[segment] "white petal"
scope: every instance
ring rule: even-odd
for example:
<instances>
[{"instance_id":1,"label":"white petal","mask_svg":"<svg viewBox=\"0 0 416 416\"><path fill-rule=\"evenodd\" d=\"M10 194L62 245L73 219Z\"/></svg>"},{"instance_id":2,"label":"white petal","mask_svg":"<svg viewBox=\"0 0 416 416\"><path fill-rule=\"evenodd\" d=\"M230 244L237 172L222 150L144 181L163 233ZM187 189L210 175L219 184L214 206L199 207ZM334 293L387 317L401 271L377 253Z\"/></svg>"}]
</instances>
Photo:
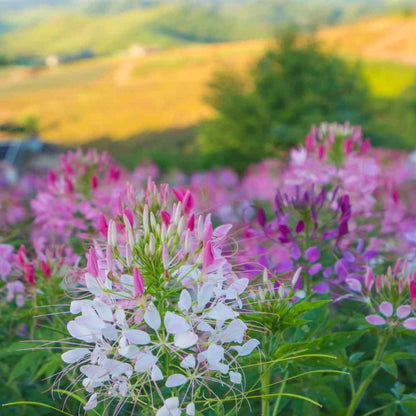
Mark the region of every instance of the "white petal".
<instances>
[{"instance_id":1,"label":"white petal","mask_svg":"<svg viewBox=\"0 0 416 416\"><path fill-rule=\"evenodd\" d=\"M104 320L109 322L113 322L113 315L111 307L97 298L93 301L94 310L95 309L96 310L100 318Z\"/></svg>"},{"instance_id":2,"label":"white petal","mask_svg":"<svg viewBox=\"0 0 416 416\"><path fill-rule=\"evenodd\" d=\"M93 409L97 406L97 395L95 392L89 399L87 403L85 404L84 409L85 410L87 411Z\"/></svg>"},{"instance_id":3,"label":"white petal","mask_svg":"<svg viewBox=\"0 0 416 416\"><path fill-rule=\"evenodd\" d=\"M135 371L140 372L138 373L143 373L150 370L156 363L157 362L157 358L151 354L147 353L139 353L135 364Z\"/></svg>"},{"instance_id":4,"label":"white petal","mask_svg":"<svg viewBox=\"0 0 416 416\"><path fill-rule=\"evenodd\" d=\"M158 366L153 366L151 373L151 377L152 381L158 381L163 380L163 375L161 371Z\"/></svg>"},{"instance_id":5,"label":"white petal","mask_svg":"<svg viewBox=\"0 0 416 416\"><path fill-rule=\"evenodd\" d=\"M141 330L130 329L125 331L124 332L124 337L131 343L138 345L145 345L149 343L150 343L150 336L145 332Z\"/></svg>"},{"instance_id":6,"label":"white petal","mask_svg":"<svg viewBox=\"0 0 416 416\"><path fill-rule=\"evenodd\" d=\"M167 312L164 319L164 324L166 329L168 333L172 334L176 334L185 332L189 330L190 328L189 324L188 324L184 318L176 314L171 312Z\"/></svg>"},{"instance_id":7,"label":"white petal","mask_svg":"<svg viewBox=\"0 0 416 416\"><path fill-rule=\"evenodd\" d=\"M194 345L195 345L198 340L198 336L193 332L191 331L187 331L189 332L179 333L181 334L176 334L174 338L174 345L179 348L189 348Z\"/></svg>"},{"instance_id":8,"label":"white petal","mask_svg":"<svg viewBox=\"0 0 416 416\"><path fill-rule=\"evenodd\" d=\"M91 293L97 296L105 295L104 288L104 287L98 279L92 276L88 273L86 273L85 276L85 282L88 289Z\"/></svg>"},{"instance_id":9,"label":"white petal","mask_svg":"<svg viewBox=\"0 0 416 416\"><path fill-rule=\"evenodd\" d=\"M199 331L204 332L213 333L215 332L213 328L206 322L205 321L201 321L198 325L197 328Z\"/></svg>"},{"instance_id":10,"label":"white petal","mask_svg":"<svg viewBox=\"0 0 416 416\"><path fill-rule=\"evenodd\" d=\"M193 403L189 403L186 408L186 414L189 416L195 416L195 404Z\"/></svg>"},{"instance_id":11,"label":"white petal","mask_svg":"<svg viewBox=\"0 0 416 416\"><path fill-rule=\"evenodd\" d=\"M113 359L105 359L102 364L104 369L113 377L118 377L123 374L130 376L132 373L132 368L130 364L126 363Z\"/></svg>"},{"instance_id":12,"label":"white petal","mask_svg":"<svg viewBox=\"0 0 416 416\"><path fill-rule=\"evenodd\" d=\"M260 343L258 340L254 339L250 339L250 340L246 342L243 346L235 346L230 348L236 351L237 351L238 355L241 356L246 356L250 354Z\"/></svg>"},{"instance_id":13,"label":"white petal","mask_svg":"<svg viewBox=\"0 0 416 416\"><path fill-rule=\"evenodd\" d=\"M219 338L223 343L227 342L236 342L241 344L243 342L244 338L247 328L246 324L242 321L238 319L234 319L226 328L226 329L219 334Z\"/></svg>"},{"instance_id":14,"label":"white petal","mask_svg":"<svg viewBox=\"0 0 416 416\"><path fill-rule=\"evenodd\" d=\"M207 317L214 319L218 321L226 321L226 320L235 318L238 314L232 310L232 308L222 303L218 303L207 313Z\"/></svg>"},{"instance_id":15,"label":"white petal","mask_svg":"<svg viewBox=\"0 0 416 416\"><path fill-rule=\"evenodd\" d=\"M116 322L119 326L123 328L128 327L127 323L126 322L126 318L125 313L123 309L116 309L115 314L115 318Z\"/></svg>"},{"instance_id":16,"label":"white petal","mask_svg":"<svg viewBox=\"0 0 416 416\"><path fill-rule=\"evenodd\" d=\"M119 354L127 358L131 359L135 359L140 353L139 348L135 345L130 345L126 346L120 347L118 349Z\"/></svg>"},{"instance_id":17,"label":"white petal","mask_svg":"<svg viewBox=\"0 0 416 416\"><path fill-rule=\"evenodd\" d=\"M64 362L69 363L71 364L79 361L83 358L90 353L90 350L86 348L79 348L71 350L70 350L62 354L61 357Z\"/></svg>"},{"instance_id":18,"label":"white petal","mask_svg":"<svg viewBox=\"0 0 416 416\"><path fill-rule=\"evenodd\" d=\"M160 328L161 322L160 314L156 308L153 304L150 304L147 309L144 315L144 319L148 326L154 330L156 331Z\"/></svg>"},{"instance_id":19,"label":"white petal","mask_svg":"<svg viewBox=\"0 0 416 416\"><path fill-rule=\"evenodd\" d=\"M191 306L192 302L192 300L191 296L187 290L185 289L181 292L178 304L179 309L183 311L188 311Z\"/></svg>"},{"instance_id":20,"label":"white petal","mask_svg":"<svg viewBox=\"0 0 416 416\"><path fill-rule=\"evenodd\" d=\"M242 378L241 374L237 372L232 371L231 370L229 374L230 376L230 381L234 383L235 384L241 384Z\"/></svg>"},{"instance_id":21,"label":"white petal","mask_svg":"<svg viewBox=\"0 0 416 416\"><path fill-rule=\"evenodd\" d=\"M214 366L218 364L224 357L224 348L220 346L213 344L212 344L208 347L207 352L207 360L210 365Z\"/></svg>"},{"instance_id":22,"label":"white petal","mask_svg":"<svg viewBox=\"0 0 416 416\"><path fill-rule=\"evenodd\" d=\"M238 295L242 294L247 287L249 282L250 281L246 278L241 278L232 283L226 290L226 299L235 299Z\"/></svg>"},{"instance_id":23,"label":"white petal","mask_svg":"<svg viewBox=\"0 0 416 416\"><path fill-rule=\"evenodd\" d=\"M201 288L199 291L198 296L198 310L203 310L208 302L210 301L213 296L214 292L214 285L210 283L205 283Z\"/></svg>"},{"instance_id":24,"label":"white petal","mask_svg":"<svg viewBox=\"0 0 416 416\"><path fill-rule=\"evenodd\" d=\"M70 321L67 325L68 333L69 331L70 335L76 338L89 343L94 342L101 338L101 331L93 330L83 325L81 325L75 321Z\"/></svg>"},{"instance_id":25,"label":"white petal","mask_svg":"<svg viewBox=\"0 0 416 416\"><path fill-rule=\"evenodd\" d=\"M188 381L187 377L182 374L174 374L170 376L169 376L165 383L166 387L171 388L180 386L184 384Z\"/></svg>"},{"instance_id":26,"label":"white petal","mask_svg":"<svg viewBox=\"0 0 416 416\"><path fill-rule=\"evenodd\" d=\"M88 300L75 300L71 302L70 310L71 314L77 314L81 312L83 307L88 305L92 305L92 301Z\"/></svg>"},{"instance_id":27,"label":"white petal","mask_svg":"<svg viewBox=\"0 0 416 416\"><path fill-rule=\"evenodd\" d=\"M181 412L179 408L179 400L177 397L173 397L168 399L164 401L164 406L157 411L156 416L181 416Z\"/></svg>"},{"instance_id":28,"label":"white petal","mask_svg":"<svg viewBox=\"0 0 416 416\"><path fill-rule=\"evenodd\" d=\"M195 368L196 363L195 358L193 355L189 354L181 361L180 366L185 369L190 368Z\"/></svg>"}]
</instances>

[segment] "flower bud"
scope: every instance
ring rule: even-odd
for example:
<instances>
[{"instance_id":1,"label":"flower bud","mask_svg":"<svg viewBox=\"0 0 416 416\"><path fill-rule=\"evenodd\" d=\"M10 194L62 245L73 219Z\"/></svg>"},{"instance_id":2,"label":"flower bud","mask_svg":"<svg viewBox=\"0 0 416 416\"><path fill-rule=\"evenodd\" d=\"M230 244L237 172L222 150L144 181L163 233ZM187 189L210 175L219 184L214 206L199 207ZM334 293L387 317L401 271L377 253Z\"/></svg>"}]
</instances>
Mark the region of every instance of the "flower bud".
<instances>
[{"instance_id":1,"label":"flower bud","mask_svg":"<svg viewBox=\"0 0 416 416\"><path fill-rule=\"evenodd\" d=\"M113 247L117 246L117 228L116 224L114 220L110 220L109 222L108 229L108 237L107 235L108 240L108 244Z\"/></svg>"}]
</instances>

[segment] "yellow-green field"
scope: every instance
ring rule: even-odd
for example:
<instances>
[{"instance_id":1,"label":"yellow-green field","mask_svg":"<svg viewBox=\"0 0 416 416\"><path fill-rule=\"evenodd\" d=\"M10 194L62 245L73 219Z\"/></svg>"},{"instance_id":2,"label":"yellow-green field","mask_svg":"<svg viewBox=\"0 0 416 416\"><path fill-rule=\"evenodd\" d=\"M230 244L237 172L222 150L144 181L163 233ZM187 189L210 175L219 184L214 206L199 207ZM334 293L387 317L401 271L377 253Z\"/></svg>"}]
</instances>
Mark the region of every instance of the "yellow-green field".
<instances>
[{"instance_id":1,"label":"yellow-green field","mask_svg":"<svg viewBox=\"0 0 416 416\"><path fill-rule=\"evenodd\" d=\"M9 68L0 70L0 123L8 121L20 121L29 116L35 116L39 121L41 136L49 141L72 144L84 143L101 138L119 140L143 133L191 126L212 115L211 109L202 101L207 92L207 86L214 72L229 67L246 74L271 42L258 40L228 43L179 47L139 57L124 55L102 57L47 69ZM416 56L412 48L416 41L416 17L409 18L394 16L320 31L317 36L330 50L338 40L341 44L336 50L349 58L363 57L362 70L374 94L381 97L391 97L401 93L416 80L416 66L411 65L410 56ZM385 45L392 45L394 39L401 39L400 20L407 33L415 35L402 44L403 51L396 45L395 53ZM393 39L390 43L382 35L386 30L391 32ZM371 53L359 45L374 42Z\"/></svg>"},{"instance_id":2,"label":"yellow-green field","mask_svg":"<svg viewBox=\"0 0 416 416\"><path fill-rule=\"evenodd\" d=\"M141 132L182 127L194 124L212 113L202 99L207 91L207 85L214 71L231 67L238 71L244 71L258 58L267 46L267 41L251 41L249 42L205 45L168 50L143 57L130 57L124 56L100 58L49 69L34 70L22 68L0 72L0 123L12 120L21 120L30 115L36 116L40 123L40 134L47 140L62 143L83 143L97 138L108 137L115 139L122 139Z\"/></svg>"}]
</instances>

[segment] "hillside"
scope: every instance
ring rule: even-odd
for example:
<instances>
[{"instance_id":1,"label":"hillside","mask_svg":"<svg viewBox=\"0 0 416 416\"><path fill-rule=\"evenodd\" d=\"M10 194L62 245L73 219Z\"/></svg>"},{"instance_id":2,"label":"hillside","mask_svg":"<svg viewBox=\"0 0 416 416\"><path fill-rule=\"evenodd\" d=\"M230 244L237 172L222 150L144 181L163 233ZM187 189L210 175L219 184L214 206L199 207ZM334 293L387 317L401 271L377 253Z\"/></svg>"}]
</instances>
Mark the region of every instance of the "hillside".
<instances>
[{"instance_id":1,"label":"hillside","mask_svg":"<svg viewBox=\"0 0 416 416\"><path fill-rule=\"evenodd\" d=\"M82 49L90 49L99 55L116 53L134 43L163 48L192 43L208 43L255 39L269 37L276 29L293 25L305 31L312 31L317 27L332 25L356 20L365 16L373 16L378 13L389 13L393 10L410 10L415 0L333 0L329 2L324 0L250 0L68 0L0 0L0 55L7 55L9 60L27 56L43 56L54 53L73 53Z\"/></svg>"},{"instance_id":2,"label":"hillside","mask_svg":"<svg viewBox=\"0 0 416 416\"><path fill-rule=\"evenodd\" d=\"M224 68L232 68L245 73L267 47L269 41L255 40L249 41L175 47L165 50L159 50L142 57L129 55L125 52L50 68L8 67L0 69L0 123L11 121L20 122L29 116L35 116L39 121L41 135L47 140L63 143L84 143L98 138L125 139L142 133L184 128L195 125L212 114L210 108L202 101L207 92L207 85L215 71ZM364 58L361 67L374 95L381 97L392 97L402 92L416 80L416 67L406 63L416 63L416 17L392 16L383 18L368 19L362 22L321 30L316 35L326 48L345 55L354 62L357 56ZM143 25L155 18L154 9L149 9L148 14L141 14ZM77 33L80 40L86 36L81 27ZM118 35L122 37L127 25L125 21ZM60 39L57 35L53 40L58 44ZM93 35L94 29L85 29ZM94 28L99 32L99 25Z\"/></svg>"},{"instance_id":3,"label":"hillside","mask_svg":"<svg viewBox=\"0 0 416 416\"><path fill-rule=\"evenodd\" d=\"M340 26L323 29L317 33L317 38L325 44L327 48L341 54L347 54L368 59L373 59L390 60L412 64L416 64L416 14L408 16L400 15L366 19L353 23Z\"/></svg>"},{"instance_id":4,"label":"hillside","mask_svg":"<svg viewBox=\"0 0 416 416\"><path fill-rule=\"evenodd\" d=\"M207 84L215 70L223 68L232 68L245 71L261 54L268 43L263 41L251 41L247 42L205 45L174 49L149 55L142 58L138 57L120 56L95 59L49 69L9 68L0 70L0 123L12 120L21 120L30 115L34 115L39 119L41 134L45 139L61 143L82 143L96 138L109 137L119 140L141 132L189 126L210 115L212 111L202 102L207 90Z\"/></svg>"},{"instance_id":5,"label":"hillside","mask_svg":"<svg viewBox=\"0 0 416 416\"><path fill-rule=\"evenodd\" d=\"M43 56L56 53L71 53L85 49L89 49L100 55L112 54L117 53L127 48L132 44L139 43L149 47L167 48L184 44L221 42L245 39L262 36L270 32L246 21L225 16L211 9L203 7L180 7L163 4L152 7L135 9L120 13L110 14L88 14L84 13L68 14L55 14L36 24L24 23L22 28L5 32L0 39L0 53L14 59L20 56ZM19 25L18 17L13 17L9 24ZM23 14L29 16L27 12Z\"/></svg>"}]
</instances>

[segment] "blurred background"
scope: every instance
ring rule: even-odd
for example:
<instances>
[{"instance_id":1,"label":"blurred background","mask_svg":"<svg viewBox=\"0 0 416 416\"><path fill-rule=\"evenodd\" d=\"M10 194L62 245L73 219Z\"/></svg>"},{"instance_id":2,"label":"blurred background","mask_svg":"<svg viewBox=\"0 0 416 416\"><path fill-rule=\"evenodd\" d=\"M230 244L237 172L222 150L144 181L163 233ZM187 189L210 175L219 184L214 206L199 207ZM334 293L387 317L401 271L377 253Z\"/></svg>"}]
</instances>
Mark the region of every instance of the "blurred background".
<instances>
[{"instance_id":1,"label":"blurred background","mask_svg":"<svg viewBox=\"0 0 416 416\"><path fill-rule=\"evenodd\" d=\"M375 145L412 150L416 145L416 0L52 0L0 0L0 157L14 163L22 163L22 154L29 153L32 161L45 164L58 149L82 146L109 150L115 159L131 167L143 160L153 160L164 170L178 168L186 172L226 164L241 172L250 163L266 157L283 155L290 146L302 141L311 124L327 120L362 124L365 133Z\"/></svg>"}]
</instances>

